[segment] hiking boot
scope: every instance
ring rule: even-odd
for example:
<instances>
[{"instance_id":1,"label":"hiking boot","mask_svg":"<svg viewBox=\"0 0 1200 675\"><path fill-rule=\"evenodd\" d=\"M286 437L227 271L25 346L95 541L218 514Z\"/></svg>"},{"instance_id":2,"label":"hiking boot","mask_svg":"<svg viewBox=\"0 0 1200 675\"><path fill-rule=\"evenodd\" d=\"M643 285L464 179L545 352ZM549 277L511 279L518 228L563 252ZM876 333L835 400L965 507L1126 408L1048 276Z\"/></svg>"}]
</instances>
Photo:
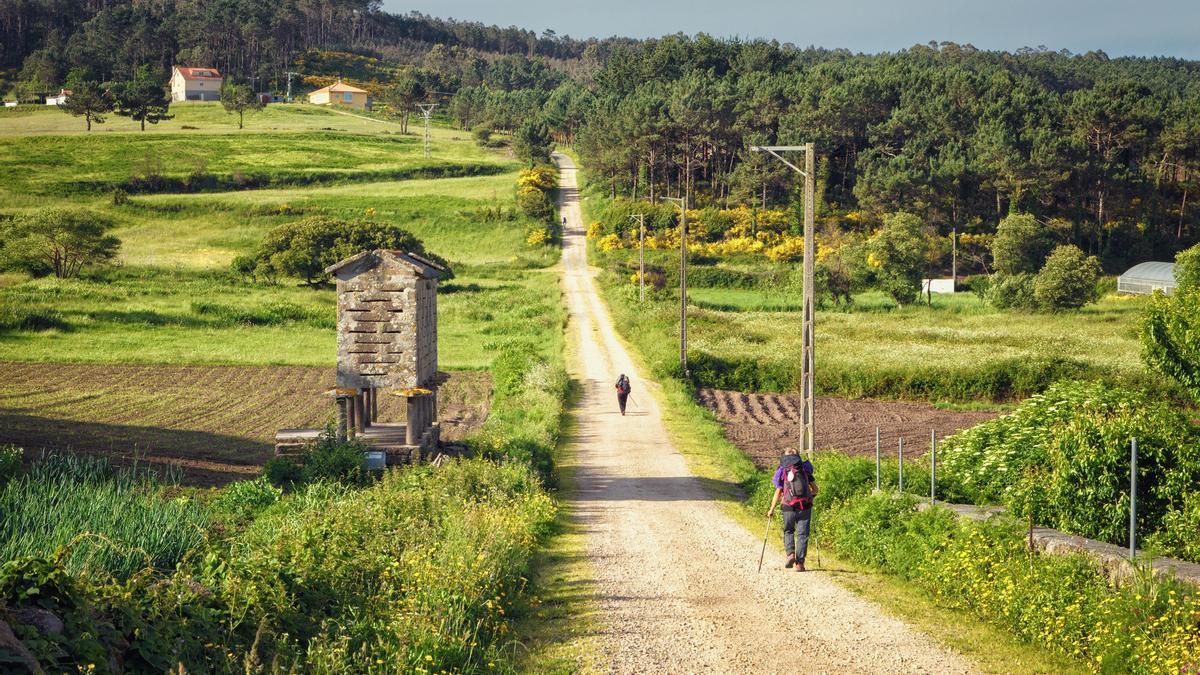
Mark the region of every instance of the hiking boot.
<instances>
[{"instance_id":1,"label":"hiking boot","mask_svg":"<svg viewBox=\"0 0 1200 675\"><path fill-rule=\"evenodd\" d=\"M795 563L795 557L794 553L788 553L785 563L785 568L792 568Z\"/></svg>"},{"instance_id":2,"label":"hiking boot","mask_svg":"<svg viewBox=\"0 0 1200 675\"><path fill-rule=\"evenodd\" d=\"M799 560L795 562L795 567L796 571L801 572L805 572L806 570L803 560Z\"/></svg>"}]
</instances>

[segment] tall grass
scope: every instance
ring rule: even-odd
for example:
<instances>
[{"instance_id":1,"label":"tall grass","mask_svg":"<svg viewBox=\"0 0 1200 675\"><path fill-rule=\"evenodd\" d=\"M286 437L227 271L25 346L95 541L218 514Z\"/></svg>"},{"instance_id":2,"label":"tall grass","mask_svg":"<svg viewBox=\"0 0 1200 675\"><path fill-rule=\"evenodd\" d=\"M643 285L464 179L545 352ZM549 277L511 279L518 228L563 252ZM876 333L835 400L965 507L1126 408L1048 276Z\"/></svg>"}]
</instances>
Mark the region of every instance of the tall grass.
<instances>
[{"instance_id":1,"label":"tall grass","mask_svg":"<svg viewBox=\"0 0 1200 675\"><path fill-rule=\"evenodd\" d=\"M33 465L29 472L15 477L0 488L0 561L23 557L53 557L61 553L65 567L73 573L126 578L145 568L169 569L203 545L210 515L208 507L196 500L181 496L172 498L146 470L135 468L114 468L103 458L68 455L49 455Z\"/></svg>"}]
</instances>

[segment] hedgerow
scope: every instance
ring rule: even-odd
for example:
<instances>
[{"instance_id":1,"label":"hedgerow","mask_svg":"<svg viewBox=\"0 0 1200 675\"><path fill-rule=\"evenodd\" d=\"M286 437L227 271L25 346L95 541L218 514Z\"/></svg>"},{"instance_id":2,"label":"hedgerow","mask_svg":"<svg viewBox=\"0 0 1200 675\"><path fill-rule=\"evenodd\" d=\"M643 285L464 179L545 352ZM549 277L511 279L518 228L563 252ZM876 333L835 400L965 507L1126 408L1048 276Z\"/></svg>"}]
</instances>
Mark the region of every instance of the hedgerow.
<instances>
[{"instance_id":1,"label":"hedgerow","mask_svg":"<svg viewBox=\"0 0 1200 675\"><path fill-rule=\"evenodd\" d=\"M1118 544L1128 544L1130 441L1138 439L1138 537L1146 537L1178 521L1181 526L1187 518L1165 519L1168 513L1186 513L1186 498L1200 489L1200 431L1182 411L1141 394L1094 382L1060 382L1022 404L1014 412L944 439L939 456L942 495L951 500L1004 504L1017 515L1065 531ZM1168 546L1167 554L1184 554L1200 543L1200 531L1165 533L1156 540Z\"/></svg>"}]
</instances>

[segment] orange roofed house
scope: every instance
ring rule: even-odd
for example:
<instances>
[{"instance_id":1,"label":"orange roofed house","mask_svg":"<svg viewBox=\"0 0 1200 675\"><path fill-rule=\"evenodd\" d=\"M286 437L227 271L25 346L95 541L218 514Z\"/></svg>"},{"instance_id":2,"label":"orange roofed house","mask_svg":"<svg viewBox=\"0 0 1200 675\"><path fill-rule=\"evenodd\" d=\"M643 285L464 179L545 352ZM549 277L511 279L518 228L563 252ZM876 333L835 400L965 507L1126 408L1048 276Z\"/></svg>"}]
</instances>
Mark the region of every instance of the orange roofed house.
<instances>
[{"instance_id":1,"label":"orange roofed house","mask_svg":"<svg viewBox=\"0 0 1200 675\"><path fill-rule=\"evenodd\" d=\"M310 93L308 97L310 103L320 105L329 105L349 108L358 110L371 109L371 100L367 91L344 83L339 80L333 84Z\"/></svg>"},{"instance_id":2,"label":"orange roofed house","mask_svg":"<svg viewBox=\"0 0 1200 675\"><path fill-rule=\"evenodd\" d=\"M223 77L216 68L174 66L171 79L172 101L215 101L220 99L220 92L223 82Z\"/></svg>"}]
</instances>

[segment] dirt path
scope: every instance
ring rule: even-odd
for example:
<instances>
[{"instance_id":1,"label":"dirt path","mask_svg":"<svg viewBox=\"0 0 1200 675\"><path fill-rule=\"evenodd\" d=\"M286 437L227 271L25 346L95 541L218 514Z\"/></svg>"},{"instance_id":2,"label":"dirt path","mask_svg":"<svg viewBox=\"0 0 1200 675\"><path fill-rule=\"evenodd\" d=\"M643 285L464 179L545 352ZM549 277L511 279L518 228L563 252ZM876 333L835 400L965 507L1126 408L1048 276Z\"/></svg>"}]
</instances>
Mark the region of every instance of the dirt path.
<instances>
[{"instance_id":1,"label":"dirt path","mask_svg":"<svg viewBox=\"0 0 1200 675\"><path fill-rule=\"evenodd\" d=\"M761 540L725 515L668 440L655 399L645 389L654 385L641 378L620 342L590 278L572 160L556 154L562 173L561 205L568 222L564 237L565 286L572 329L578 332L578 353L572 372L583 384L583 394L572 414L575 423L571 449L581 465L565 495L588 537L588 554L595 572L595 596L604 624L602 640L610 671L624 673L663 672L971 672L972 664L831 581L823 571L801 574L783 568L774 554L760 575L755 572ZM631 376L637 408L624 419L617 412L612 383L621 371Z\"/></svg>"}]
</instances>

